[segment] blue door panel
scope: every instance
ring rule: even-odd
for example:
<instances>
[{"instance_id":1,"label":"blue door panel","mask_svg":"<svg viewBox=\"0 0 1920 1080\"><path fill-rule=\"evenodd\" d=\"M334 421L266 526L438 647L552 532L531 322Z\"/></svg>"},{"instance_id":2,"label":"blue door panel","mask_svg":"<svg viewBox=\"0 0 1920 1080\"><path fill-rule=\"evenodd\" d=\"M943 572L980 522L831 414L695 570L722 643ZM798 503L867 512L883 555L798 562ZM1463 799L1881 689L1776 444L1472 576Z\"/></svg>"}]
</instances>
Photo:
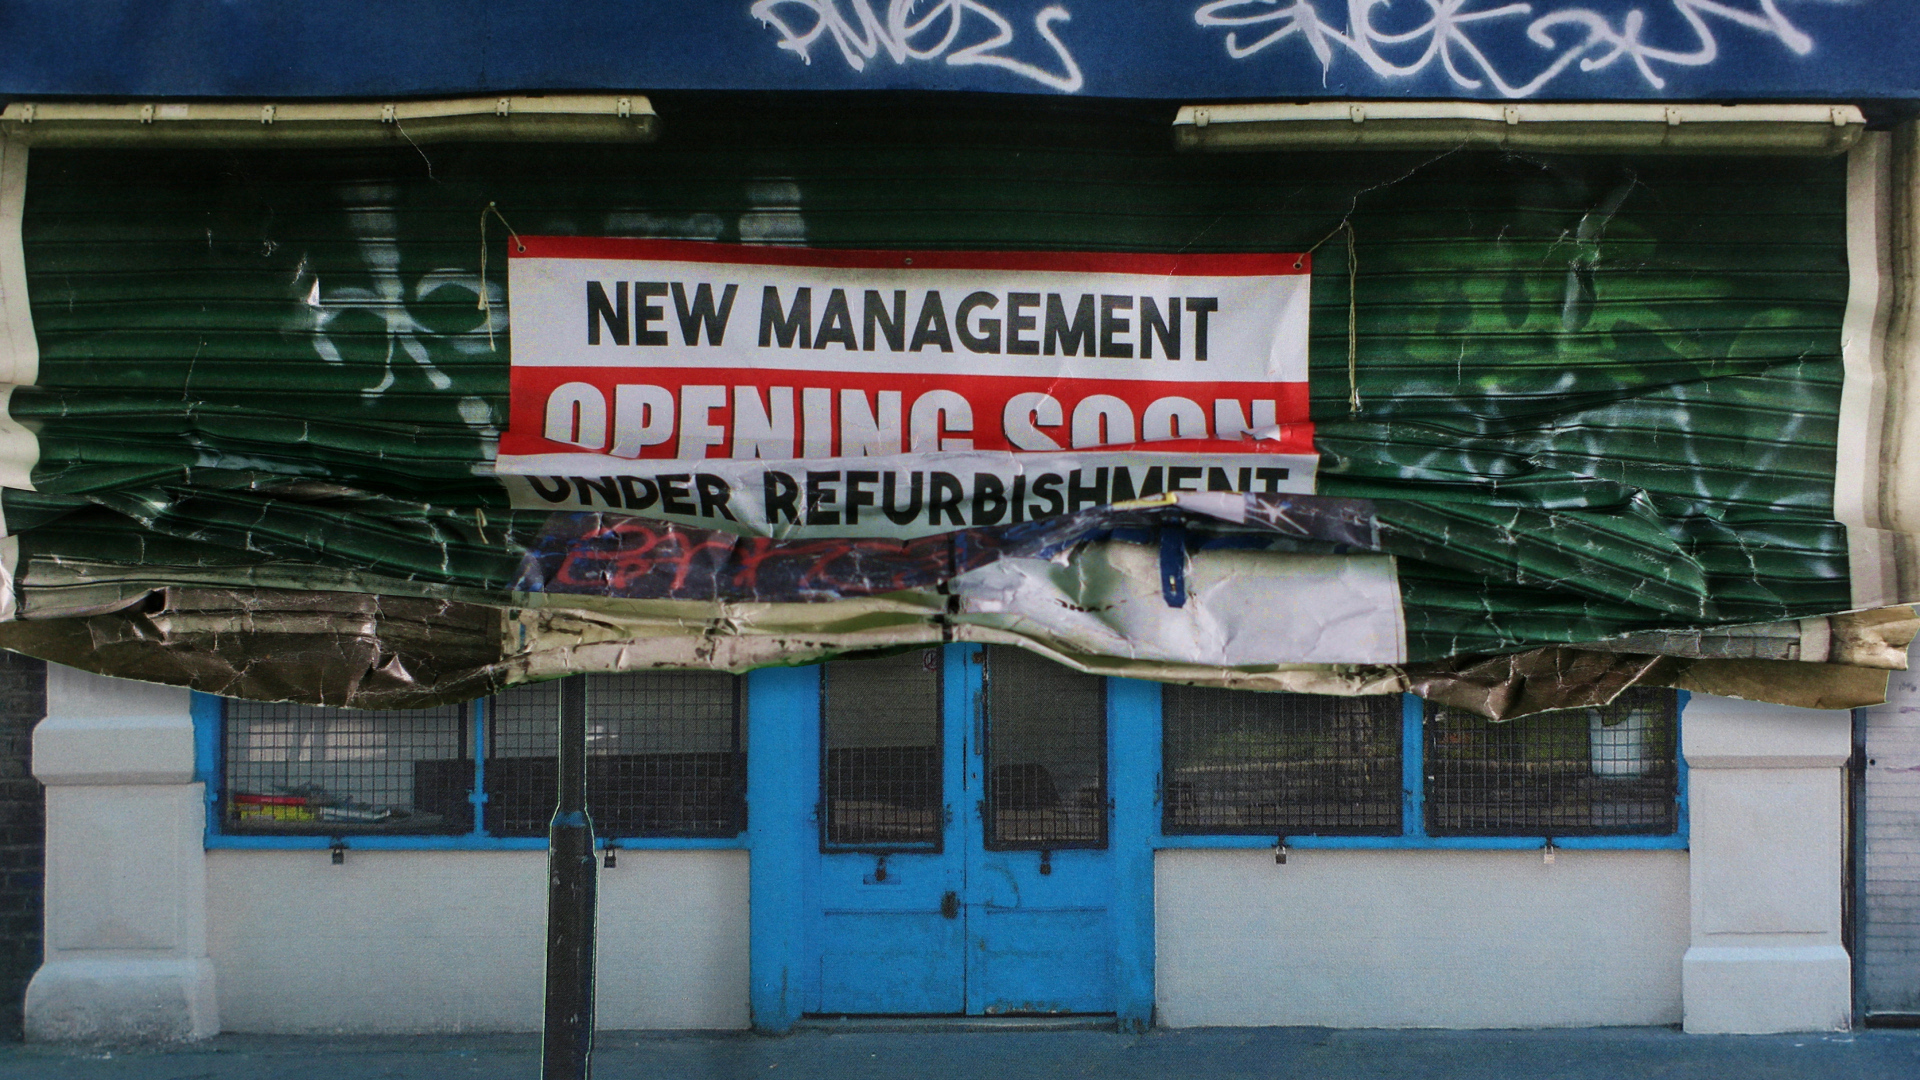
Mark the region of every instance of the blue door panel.
<instances>
[{"instance_id":1,"label":"blue door panel","mask_svg":"<svg viewBox=\"0 0 1920 1080\"><path fill-rule=\"evenodd\" d=\"M970 851L966 870L969 902L996 908L1027 909L1106 907L1113 888L1110 854L1104 850L1067 850L1047 852L1044 864L1041 851Z\"/></svg>"},{"instance_id":2,"label":"blue door panel","mask_svg":"<svg viewBox=\"0 0 1920 1080\"><path fill-rule=\"evenodd\" d=\"M825 912L819 920L821 1004L812 1011L860 1014L957 1014L964 1010L964 924L960 918L947 918L935 912Z\"/></svg>"},{"instance_id":3,"label":"blue door panel","mask_svg":"<svg viewBox=\"0 0 1920 1080\"><path fill-rule=\"evenodd\" d=\"M968 977L969 1013L990 1015L1017 1014L1103 1013L1115 1011L1113 983L1113 934L1106 907L1044 910L1007 909L983 906L968 911L970 950Z\"/></svg>"}]
</instances>

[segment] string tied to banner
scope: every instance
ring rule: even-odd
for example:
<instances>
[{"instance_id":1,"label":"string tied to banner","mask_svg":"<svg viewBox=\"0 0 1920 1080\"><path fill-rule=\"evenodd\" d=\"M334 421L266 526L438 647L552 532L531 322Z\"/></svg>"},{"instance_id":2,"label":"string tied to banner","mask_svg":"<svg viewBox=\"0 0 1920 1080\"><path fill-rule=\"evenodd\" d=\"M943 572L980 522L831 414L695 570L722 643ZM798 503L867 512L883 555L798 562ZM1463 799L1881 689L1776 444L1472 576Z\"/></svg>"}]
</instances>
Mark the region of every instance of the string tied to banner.
<instances>
[{"instance_id":1,"label":"string tied to banner","mask_svg":"<svg viewBox=\"0 0 1920 1080\"><path fill-rule=\"evenodd\" d=\"M488 262L487 221L489 214L498 219L506 230L519 252L526 252L526 246L517 233L498 209L496 202L490 201L479 215L480 249L480 276L477 309L486 314L486 322L490 351L496 351L494 329L488 285Z\"/></svg>"},{"instance_id":2,"label":"string tied to banner","mask_svg":"<svg viewBox=\"0 0 1920 1080\"><path fill-rule=\"evenodd\" d=\"M1345 232L1348 279L1347 332L1347 373L1349 385L1349 416L1358 416L1362 405L1357 382L1357 257L1355 232L1349 219L1344 219L1333 230L1309 248L1305 254L1309 255L1335 236Z\"/></svg>"}]
</instances>

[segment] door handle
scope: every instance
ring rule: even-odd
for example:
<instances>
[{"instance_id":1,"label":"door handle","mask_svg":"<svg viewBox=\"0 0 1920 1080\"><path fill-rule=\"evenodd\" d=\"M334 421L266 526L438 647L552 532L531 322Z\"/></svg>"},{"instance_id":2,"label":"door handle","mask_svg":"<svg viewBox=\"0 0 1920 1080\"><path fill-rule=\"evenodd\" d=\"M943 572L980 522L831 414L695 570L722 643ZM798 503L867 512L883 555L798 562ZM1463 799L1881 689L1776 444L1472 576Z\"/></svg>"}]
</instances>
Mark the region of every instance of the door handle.
<instances>
[{"instance_id":1,"label":"door handle","mask_svg":"<svg viewBox=\"0 0 1920 1080\"><path fill-rule=\"evenodd\" d=\"M959 912L959 901L957 892L949 890L942 895L940 907L940 912L943 917L949 919L955 919Z\"/></svg>"}]
</instances>

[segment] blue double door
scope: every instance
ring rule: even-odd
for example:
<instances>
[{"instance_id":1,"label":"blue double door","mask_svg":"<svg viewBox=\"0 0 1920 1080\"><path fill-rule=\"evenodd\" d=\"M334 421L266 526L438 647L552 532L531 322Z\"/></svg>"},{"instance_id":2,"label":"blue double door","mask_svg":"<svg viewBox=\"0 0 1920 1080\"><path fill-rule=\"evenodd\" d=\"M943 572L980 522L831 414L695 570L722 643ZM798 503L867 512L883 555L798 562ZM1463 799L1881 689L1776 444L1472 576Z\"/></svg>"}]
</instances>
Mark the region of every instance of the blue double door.
<instances>
[{"instance_id":1,"label":"blue double door","mask_svg":"<svg viewBox=\"0 0 1920 1080\"><path fill-rule=\"evenodd\" d=\"M803 1011L828 1015L1026 1015L1115 1013L1126 979L1115 916L1116 862L1112 848L1108 680L1071 671L1018 649L950 646L882 659L830 663L820 668L817 846L807 857Z\"/></svg>"}]
</instances>

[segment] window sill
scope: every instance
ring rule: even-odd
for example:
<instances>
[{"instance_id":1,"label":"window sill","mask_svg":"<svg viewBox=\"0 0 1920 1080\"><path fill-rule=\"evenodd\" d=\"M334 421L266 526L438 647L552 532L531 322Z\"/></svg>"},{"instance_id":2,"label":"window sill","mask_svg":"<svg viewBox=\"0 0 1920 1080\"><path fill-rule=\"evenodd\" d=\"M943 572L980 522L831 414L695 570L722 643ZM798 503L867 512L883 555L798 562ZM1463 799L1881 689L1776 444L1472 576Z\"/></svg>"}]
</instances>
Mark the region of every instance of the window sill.
<instances>
[{"instance_id":1,"label":"window sill","mask_svg":"<svg viewBox=\"0 0 1920 1080\"><path fill-rule=\"evenodd\" d=\"M548 842L545 837L498 837L467 835L346 835L341 838L347 850L368 851L502 851L547 850ZM290 850L323 851L330 849L335 838L323 835L239 835L207 834L204 846L209 850ZM735 837L693 838L664 837L644 838L613 837L618 852L641 852L653 850L745 850L748 846L745 834ZM607 838L598 838L597 848L605 849Z\"/></svg>"},{"instance_id":2,"label":"window sill","mask_svg":"<svg viewBox=\"0 0 1920 1080\"><path fill-rule=\"evenodd\" d=\"M1547 844L1546 837L1432 837L1402 836L1286 836L1283 841L1288 848L1296 850L1542 850ZM1558 850L1687 850L1687 836L1679 834L1553 837L1552 844ZM1202 849L1229 850L1273 850L1275 837L1247 835L1161 835L1154 839L1155 850Z\"/></svg>"}]
</instances>

